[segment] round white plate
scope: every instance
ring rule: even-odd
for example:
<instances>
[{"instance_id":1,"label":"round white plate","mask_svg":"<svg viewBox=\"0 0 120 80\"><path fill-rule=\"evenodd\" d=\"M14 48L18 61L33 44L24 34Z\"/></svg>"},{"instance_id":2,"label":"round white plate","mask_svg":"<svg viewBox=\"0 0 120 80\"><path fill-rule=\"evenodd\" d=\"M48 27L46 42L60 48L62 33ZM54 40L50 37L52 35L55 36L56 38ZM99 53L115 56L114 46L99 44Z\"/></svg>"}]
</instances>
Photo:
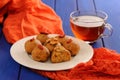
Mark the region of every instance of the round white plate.
<instances>
[{"instance_id":1,"label":"round white plate","mask_svg":"<svg viewBox=\"0 0 120 80\"><path fill-rule=\"evenodd\" d=\"M30 39L34 37L37 37L35 36L30 36L25 38L24 38L18 41L11 46L10 52L13 59L20 64L27 67L40 70L54 71L59 70L63 70L70 69L74 67L78 64L80 63L89 61L92 57L93 55L93 48L88 44L83 41L73 37L69 36L66 37L69 37L75 40L75 41L79 46L80 44L80 50L77 55L73 57L70 61L59 63L51 63L49 59L47 62L38 62L32 59L26 52L24 48L24 45L25 41ZM54 36L54 34L49 35L52 36Z\"/></svg>"}]
</instances>

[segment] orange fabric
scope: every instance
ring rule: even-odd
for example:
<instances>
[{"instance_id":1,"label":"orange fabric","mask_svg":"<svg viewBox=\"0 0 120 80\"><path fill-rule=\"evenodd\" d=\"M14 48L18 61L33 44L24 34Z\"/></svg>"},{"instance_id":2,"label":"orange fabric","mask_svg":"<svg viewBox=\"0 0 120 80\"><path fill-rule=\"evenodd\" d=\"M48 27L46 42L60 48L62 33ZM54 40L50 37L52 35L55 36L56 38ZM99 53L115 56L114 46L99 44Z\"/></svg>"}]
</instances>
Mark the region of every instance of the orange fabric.
<instances>
[{"instance_id":1,"label":"orange fabric","mask_svg":"<svg viewBox=\"0 0 120 80\"><path fill-rule=\"evenodd\" d=\"M0 22L4 21L3 20L3 16L7 11L8 15L4 22L3 31L4 34L8 42L13 43L22 38L27 36L39 34L40 32L45 33L52 33L64 35L64 32L62 28L62 22L59 16L57 16L57 15L50 7L46 5L40 0L9 0L11 1L7 0L3 1L5 2L1 2L0 3L1 5L2 3L2 7L0 4L0 11L1 9L0 18ZM5 8L8 8L5 10L3 9ZM7 1L6 3L5 1ZM3 7L4 5L4 8Z\"/></svg>"},{"instance_id":2,"label":"orange fabric","mask_svg":"<svg viewBox=\"0 0 120 80\"><path fill-rule=\"evenodd\" d=\"M7 11L7 6L6 5L11 1L9 0L1 0L0 3L0 23L4 22L3 21L4 15Z\"/></svg>"},{"instance_id":3,"label":"orange fabric","mask_svg":"<svg viewBox=\"0 0 120 80\"><path fill-rule=\"evenodd\" d=\"M53 80L120 80L120 54L119 54L115 51L105 48L97 48L95 49L94 50L94 55L93 57L89 62L85 63L81 63L76 66L72 69L63 71L54 71L52 72L46 71L32 70L34 71Z\"/></svg>"}]
</instances>

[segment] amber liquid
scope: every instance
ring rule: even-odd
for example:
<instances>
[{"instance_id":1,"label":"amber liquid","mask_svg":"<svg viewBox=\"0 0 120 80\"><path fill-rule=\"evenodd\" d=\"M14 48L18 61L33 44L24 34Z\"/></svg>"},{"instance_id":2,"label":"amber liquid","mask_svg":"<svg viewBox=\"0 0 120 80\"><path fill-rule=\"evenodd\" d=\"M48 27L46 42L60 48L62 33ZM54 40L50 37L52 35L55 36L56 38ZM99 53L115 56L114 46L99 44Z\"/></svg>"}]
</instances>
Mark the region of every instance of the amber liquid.
<instances>
[{"instance_id":1,"label":"amber liquid","mask_svg":"<svg viewBox=\"0 0 120 80\"><path fill-rule=\"evenodd\" d=\"M81 16L83 17L79 16L78 15L77 19L73 20L71 18L70 22L72 31L75 36L76 37L85 41L94 42L95 41L100 37L101 37L102 34L104 30L104 23L103 19L98 17L92 16Z\"/></svg>"}]
</instances>

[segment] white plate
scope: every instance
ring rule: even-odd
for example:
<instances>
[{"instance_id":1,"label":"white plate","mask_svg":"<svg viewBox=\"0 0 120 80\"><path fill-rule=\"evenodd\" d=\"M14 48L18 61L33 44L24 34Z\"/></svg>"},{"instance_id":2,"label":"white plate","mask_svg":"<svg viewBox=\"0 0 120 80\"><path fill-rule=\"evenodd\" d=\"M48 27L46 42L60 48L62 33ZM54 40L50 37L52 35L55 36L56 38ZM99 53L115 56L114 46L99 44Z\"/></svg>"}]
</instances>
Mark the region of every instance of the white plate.
<instances>
[{"instance_id":1,"label":"white plate","mask_svg":"<svg viewBox=\"0 0 120 80\"><path fill-rule=\"evenodd\" d=\"M69 61L60 63L52 63L49 61L42 63L44 62L39 62L35 61L32 59L30 57L26 52L24 48L24 45L25 41L30 39L36 36L29 36L31 37L27 37L20 40L15 43L11 46L10 52L13 59L20 64L27 67L40 70L54 71L59 70L64 70L73 68L75 66L80 63L89 61L92 57L93 55L93 48L88 44L83 41L70 36L66 36L69 37L73 38L78 45L80 45L80 49L79 53L75 56ZM52 33L50 36L52 35L53 37Z\"/></svg>"}]
</instances>

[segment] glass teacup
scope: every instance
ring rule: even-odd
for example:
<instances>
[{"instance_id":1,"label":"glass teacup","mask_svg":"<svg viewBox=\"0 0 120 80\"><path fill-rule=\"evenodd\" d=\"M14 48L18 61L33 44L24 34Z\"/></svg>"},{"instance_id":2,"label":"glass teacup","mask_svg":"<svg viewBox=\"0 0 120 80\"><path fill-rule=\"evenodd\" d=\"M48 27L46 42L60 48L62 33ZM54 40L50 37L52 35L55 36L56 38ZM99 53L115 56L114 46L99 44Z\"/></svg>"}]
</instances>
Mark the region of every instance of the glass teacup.
<instances>
[{"instance_id":1,"label":"glass teacup","mask_svg":"<svg viewBox=\"0 0 120 80\"><path fill-rule=\"evenodd\" d=\"M108 17L108 16L105 12L101 11L97 11L91 12L92 11L88 12L78 11L73 11L70 15L70 19L71 29L74 35L74 36L87 42L87 43L91 43L95 42L100 38L104 36L111 36L112 32L112 26L110 24L106 23L106 21ZM107 31L109 32L105 34L104 31L105 33L105 29L109 30Z\"/></svg>"}]
</instances>

